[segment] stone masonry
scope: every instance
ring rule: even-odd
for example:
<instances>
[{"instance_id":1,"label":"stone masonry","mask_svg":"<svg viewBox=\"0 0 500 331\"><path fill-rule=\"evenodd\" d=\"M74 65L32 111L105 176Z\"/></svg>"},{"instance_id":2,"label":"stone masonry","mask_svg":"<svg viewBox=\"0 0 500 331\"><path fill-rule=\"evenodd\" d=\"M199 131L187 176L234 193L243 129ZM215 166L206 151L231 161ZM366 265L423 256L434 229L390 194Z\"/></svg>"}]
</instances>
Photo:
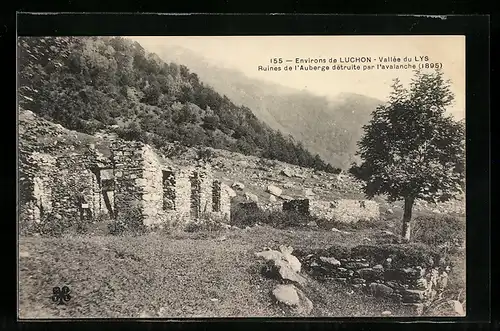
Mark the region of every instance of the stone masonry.
<instances>
[{"instance_id":1,"label":"stone masonry","mask_svg":"<svg viewBox=\"0 0 500 331\"><path fill-rule=\"evenodd\" d=\"M356 222L360 220L366 220L375 219L380 216L379 206L377 202L370 200L358 200L338 199L340 200L326 201L321 201L311 200L309 206L311 215L319 218L336 220L342 222L349 223Z\"/></svg>"},{"instance_id":2,"label":"stone masonry","mask_svg":"<svg viewBox=\"0 0 500 331\"><path fill-rule=\"evenodd\" d=\"M92 145L82 153L71 152L55 156L48 154L33 152L24 158L21 168L20 201L23 207L23 217L30 223L39 223L48 216L63 221L68 227L82 220L82 214L89 221L93 221L100 215L106 214L118 222L142 224L147 226L158 224L173 225L185 222L190 219L200 218L207 214L228 220L230 215L230 197L227 187L218 180L213 178L212 169L203 163L195 166L178 166L162 158L149 146L142 143L116 140L111 144L111 158L104 158ZM82 213L82 208L88 212Z\"/></svg>"}]
</instances>

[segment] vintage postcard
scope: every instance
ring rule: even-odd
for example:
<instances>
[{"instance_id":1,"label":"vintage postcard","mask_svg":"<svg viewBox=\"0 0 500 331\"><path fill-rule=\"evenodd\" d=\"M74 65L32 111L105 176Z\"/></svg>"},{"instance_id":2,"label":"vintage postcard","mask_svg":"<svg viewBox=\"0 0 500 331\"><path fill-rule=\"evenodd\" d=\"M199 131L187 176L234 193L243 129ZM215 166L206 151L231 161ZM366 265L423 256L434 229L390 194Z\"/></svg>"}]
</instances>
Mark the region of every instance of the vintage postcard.
<instances>
[{"instance_id":1,"label":"vintage postcard","mask_svg":"<svg viewBox=\"0 0 500 331\"><path fill-rule=\"evenodd\" d=\"M20 319L154 318L288 317L373 317L466 316L465 252L465 36L400 36L320 36L18 37L19 244L18 249L18 315Z\"/></svg>"}]
</instances>

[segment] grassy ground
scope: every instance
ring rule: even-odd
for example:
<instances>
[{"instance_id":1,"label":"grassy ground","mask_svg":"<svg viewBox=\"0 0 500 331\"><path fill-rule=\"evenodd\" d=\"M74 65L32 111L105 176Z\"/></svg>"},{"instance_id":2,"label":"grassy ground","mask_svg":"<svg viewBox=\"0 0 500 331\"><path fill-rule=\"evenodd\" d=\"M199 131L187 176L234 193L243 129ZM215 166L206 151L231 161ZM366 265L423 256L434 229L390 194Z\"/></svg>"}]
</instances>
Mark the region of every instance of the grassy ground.
<instances>
[{"instance_id":1,"label":"grassy ground","mask_svg":"<svg viewBox=\"0 0 500 331\"><path fill-rule=\"evenodd\" d=\"M261 262L253 255L265 247L277 249L280 244L286 244L296 248L321 248L336 243L358 245L367 234L360 230L356 233L346 234L325 231L303 230L280 230L267 227L257 227L249 230L229 230L217 233L150 234L138 237L88 236L84 237L58 238L20 237L19 296L19 314L20 318L115 317L238 317L285 316L284 312L271 300L270 292L279 281L264 278L260 273ZM314 304L313 316L379 316L382 311L389 310L396 316L408 316L409 312L400 306L379 301L359 293L351 293L348 289L337 283L321 283L311 280L304 291ZM50 301L53 286L70 286L72 298L67 305L59 306Z\"/></svg>"}]
</instances>

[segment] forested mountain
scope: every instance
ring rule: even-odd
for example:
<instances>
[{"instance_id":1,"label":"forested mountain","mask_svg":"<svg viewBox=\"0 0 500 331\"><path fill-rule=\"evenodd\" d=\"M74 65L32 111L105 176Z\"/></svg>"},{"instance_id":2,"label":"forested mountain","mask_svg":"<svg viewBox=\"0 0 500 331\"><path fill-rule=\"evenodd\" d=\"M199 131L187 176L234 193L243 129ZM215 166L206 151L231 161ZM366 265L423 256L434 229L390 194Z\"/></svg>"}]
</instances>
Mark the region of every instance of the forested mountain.
<instances>
[{"instance_id":1,"label":"forested mountain","mask_svg":"<svg viewBox=\"0 0 500 331\"><path fill-rule=\"evenodd\" d=\"M226 95L237 105L243 105L250 108L257 118L261 120L274 129L279 130L286 135L292 135L297 141L301 141L308 150L314 153L318 153L323 159L337 167L347 169L356 158L357 143L363 132L362 127L369 122L372 113L383 101L360 94L346 93L330 97L315 95L306 91L286 87L266 81L250 78L240 71L210 63L203 56L188 49L168 44L159 44L149 45L163 60L178 63L187 66L196 72L203 81L214 87L217 91Z\"/></svg>"},{"instance_id":2,"label":"forested mountain","mask_svg":"<svg viewBox=\"0 0 500 331\"><path fill-rule=\"evenodd\" d=\"M197 74L189 70L186 66L162 61L157 55L146 52L139 43L119 37L46 37L38 38L27 37L18 39L19 75L19 105L68 128L91 134L101 130L115 131L121 138L142 141L160 148L167 142L178 142L187 146L200 145L278 160L289 163L331 172L339 171L323 161L319 155L313 155L299 142L277 130L271 128L256 117L248 107L235 105L229 98L218 93L214 89L200 81Z\"/></svg>"}]
</instances>

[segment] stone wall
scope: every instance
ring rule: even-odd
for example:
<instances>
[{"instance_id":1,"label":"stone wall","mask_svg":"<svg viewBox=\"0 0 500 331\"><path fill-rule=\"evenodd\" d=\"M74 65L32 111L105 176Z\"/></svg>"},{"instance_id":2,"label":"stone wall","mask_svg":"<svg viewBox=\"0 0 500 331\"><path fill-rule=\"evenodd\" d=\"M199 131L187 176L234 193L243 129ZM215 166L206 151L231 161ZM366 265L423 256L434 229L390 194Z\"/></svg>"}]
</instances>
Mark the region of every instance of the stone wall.
<instances>
[{"instance_id":1,"label":"stone wall","mask_svg":"<svg viewBox=\"0 0 500 331\"><path fill-rule=\"evenodd\" d=\"M380 216L379 205L375 201L369 200L356 200L338 199L340 200L326 201L321 201L311 200L309 206L311 215L319 218L335 220L347 223L356 222L360 220L366 220L378 218Z\"/></svg>"},{"instance_id":2,"label":"stone wall","mask_svg":"<svg viewBox=\"0 0 500 331\"><path fill-rule=\"evenodd\" d=\"M24 190L22 203L29 209L28 216L29 220L35 223L39 223L46 218L64 219L65 226L71 226L80 221L80 202L77 195L81 194L84 198L90 213L85 215L85 220L91 222L96 215L109 212L100 190L99 170L96 171L91 155L92 151L88 153L68 153L56 157L42 153L33 153L30 158L31 174L26 174ZM114 199L111 193L110 200Z\"/></svg>"},{"instance_id":3,"label":"stone wall","mask_svg":"<svg viewBox=\"0 0 500 331\"><path fill-rule=\"evenodd\" d=\"M310 202L309 199L298 199L296 200L284 201L283 204L283 211L286 212L295 212L304 215L310 215L309 206Z\"/></svg>"},{"instance_id":4,"label":"stone wall","mask_svg":"<svg viewBox=\"0 0 500 331\"><path fill-rule=\"evenodd\" d=\"M118 222L132 226L165 224L170 225L186 223L190 219L201 217L205 214L213 214L229 219L230 213L230 195L224 185L213 177L212 169L207 164L199 164L195 166L177 166L166 162L149 146L139 142L116 140L111 144L111 157L107 159L100 155L92 145L84 153L66 152L56 156L40 153L29 153L23 156L21 170L21 193L20 202L23 207L23 218L30 223L38 223L49 213L66 224L74 224L81 219L81 207L79 199L83 196L89 211L85 216L86 221L94 221L99 215L107 214Z\"/></svg>"},{"instance_id":5,"label":"stone wall","mask_svg":"<svg viewBox=\"0 0 500 331\"><path fill-rule=\"evenodd\" d=\"M138 214L141 223L147 226L161 224L174 225L186 223L190 219L200 218L204 214L214 214L213 208L214 190L214 179L210 166L203 164L192 166L180 167L170 164L165 164L152 148L142 143L117 141L112 146L112 156L115 169L116 184L115 201L115 208L118 221L127 222L131 212ZM230 202L228 197L221 189L219 201L220 205L216 214L229 216Z\"/></svg>"},{"instance_id":6,"label":"stone wall","mask_svg":"<svg viewBox=\"0 0 500 331\"><path fill-rule=\"evenodd\" d=\"M376 297L390 299L407 306L416 313L421 314L424 304L428 303L439 297L447 287L450 270L450 266L438 262L439 258L434 257L434 262L424 262L425 253L418 256L408 258L413 253L409 247L406 251L402 246L397 249L401 256L396 256L397 254L384 253L384 248L364 246L353 247L350 253L340 251L336 253L332 248L310 254L303 253L299 258L306 272L313 277L321 281L334 281L346 284L355 290L359 290ZM408 260L403 263L400 259L406 254Z\"/></svg>"},{"instance_id":7,"label":"stone wall","mask_svg":"<svg viewBox=\"0 0 500 331\"><path fill-rule=\"evenodd\" d=\"M144 177L143 160L143 144L138 142L122 141L117 141L112 144L111 157L115 172L115 186L114 201L115 219L119 222L126 224L134 224L142 221L142 202L144 191L144 187L148 185Z\"/></svg>"}]
</instances>

